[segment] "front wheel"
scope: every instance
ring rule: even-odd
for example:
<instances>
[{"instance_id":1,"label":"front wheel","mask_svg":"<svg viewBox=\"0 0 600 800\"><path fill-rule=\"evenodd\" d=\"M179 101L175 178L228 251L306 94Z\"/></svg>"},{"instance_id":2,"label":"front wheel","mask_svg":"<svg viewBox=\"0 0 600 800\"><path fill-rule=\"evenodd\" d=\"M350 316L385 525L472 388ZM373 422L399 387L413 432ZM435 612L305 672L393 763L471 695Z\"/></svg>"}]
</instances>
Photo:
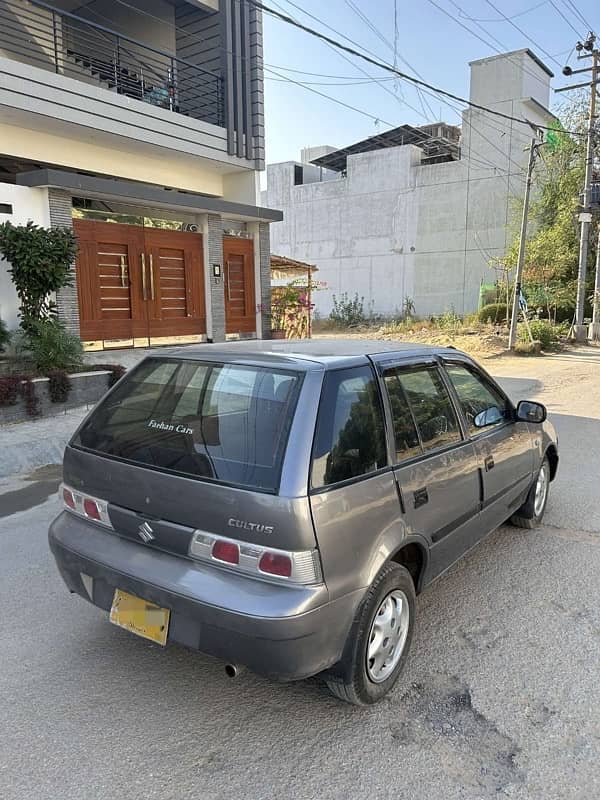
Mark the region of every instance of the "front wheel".
<instances>
[{"instance_id":1,"label":"front wheel","mask_svg":"<svg viewBox=\"0 0 600 800\"><path fill-rule=\"evenodd\" d=\"M532 485L526 500L522 507L511 517L510 522L518 527L532 529L539 526L541 524L547 503L550 483L550 465L547 456L545 456L535 481Z\"/></svg>"},{"instance_id":2,"label":"front wheel","mask_svg":"<svg viewBox=\"0 0 600 800\"><path fill-rule=\"evenodd\" d=\"M390 562L382 568L369 590L356 615L346 646L343 658L325 677L329 690L338 698L352 704L359 705L372 704L383 698L394 686L406 662L414 629L415 609L415 589L411 575L404 567Z\"/></svg>"}]
</instances>

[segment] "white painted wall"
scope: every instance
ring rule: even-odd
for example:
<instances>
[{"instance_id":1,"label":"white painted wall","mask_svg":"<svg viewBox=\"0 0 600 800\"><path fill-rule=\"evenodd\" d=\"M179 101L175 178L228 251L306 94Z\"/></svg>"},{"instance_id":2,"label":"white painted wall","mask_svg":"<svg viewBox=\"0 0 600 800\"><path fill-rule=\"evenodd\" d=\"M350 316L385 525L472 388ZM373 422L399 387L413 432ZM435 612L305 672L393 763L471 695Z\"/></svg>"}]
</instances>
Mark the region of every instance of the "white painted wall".
<instances>
[{"instance_id":1,"label":"white painted wall","mask_svg":"<svg viewBox=\"0 0 600 800\"><path fill-rule=\"evenodd\" d=\"M401 311L406 296L414 300L417 315L439 314L449 309L461 314L477 309L480 285L496 279L488 261L503 255L513 236L510 228L513 199L522 196L530 129L483 112L468 110L463 116L461 161L422 166L420 149L409 145L349 157L346 177L294 186L294 162L268 165L266 205L284 210L284 222L271 225L271 251L319 266L318 279L327 283L327 290L315 293L316 309L326 316L332 308L332 294L359 294L374 312L390 315ZM522 66L535 75L536 87L546 86L543 102L548 103L549 77L524 51L472 63L471 97L477 102L516 117L547 124L548 118L530 102L532 75L525 73Z\"/></svg>"},{"instance_id":2,"label":"white painted wall","mask_svg":"<svg viewBox=\"0 0 600 800\"><path fill-rule=\"evenodd\" d=\"M0 214L0 223L9 221L16 225L25 224L30 221L42 226L50 226L47 188L43 189L23 187L5 183L0 183L0 203L7 203L13 206L13 214ZM18 316L19 301L8 270L6 261L0 258L0 318L7 323L9 330L17 328L19 323Z\"/></svg>"}]
</instances>

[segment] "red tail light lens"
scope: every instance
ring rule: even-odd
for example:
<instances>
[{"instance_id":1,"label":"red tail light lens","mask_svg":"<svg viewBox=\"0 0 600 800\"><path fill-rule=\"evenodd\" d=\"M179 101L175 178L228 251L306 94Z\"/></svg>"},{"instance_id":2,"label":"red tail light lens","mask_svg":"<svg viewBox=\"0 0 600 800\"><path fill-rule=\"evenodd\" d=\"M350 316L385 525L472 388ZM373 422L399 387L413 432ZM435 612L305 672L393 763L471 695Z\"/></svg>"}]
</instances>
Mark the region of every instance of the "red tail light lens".
<instances>
[{"instance_id":1,"label":"red tail light lens","mask_svg":"<svg viewBox=\"0 0 600 800\"><path fill-rule=\"evenodd\" d=\"M84 513L85 511L86 516L97 521L101 521L101 516L96 502L90 499L86 498L83 503Z\"/></svg>"},{"instance_id":2,"label":"red tail light lens","mask_svg":"<svg viewBox=\"0 0 600 800\"><path fill-rule=\"evenodd\" d=\"M212 548L212 555L215 559L232 564L239 564L239 560L240 554L239 545L231 542L220 540L216 540Z\"/></svg>"},{"instance_id":3,"label":"red tail light lens","mask_svg":"<svg viewBox=\"0 0 600 800\"><path fill-rule=\"evenodd\" d=\"M76 504L75 499L72 492L68 488L63 488L63 500L66 506L72 510L76 510Z\"/></svg>"},{"instance_id":4,"label":"red tail light lens","mask_svg":"<svg viewBox=\"0 0 600 800\"><path fill-rule=\"evenodd\" d=\"M282 577L290 577L292 573L292 559L288 556L283 554L268 552L264 552L260 559L259 566L259 570L266 573Z\"/></svg>"}]
</instances>

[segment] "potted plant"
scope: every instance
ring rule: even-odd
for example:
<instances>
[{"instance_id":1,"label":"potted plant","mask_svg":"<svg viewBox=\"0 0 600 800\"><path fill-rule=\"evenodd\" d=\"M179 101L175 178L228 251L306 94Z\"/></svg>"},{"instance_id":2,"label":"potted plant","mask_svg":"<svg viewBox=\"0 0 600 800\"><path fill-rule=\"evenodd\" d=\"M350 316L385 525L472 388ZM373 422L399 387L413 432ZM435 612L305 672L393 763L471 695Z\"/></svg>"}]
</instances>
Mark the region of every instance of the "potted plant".
<instances>
[{"instance_id":1,"label":"potted plant","mask_svg":"<svg viewBox=\"0 0 600 800\"><path fill-rule=\"evenodd\" d=\"M274 296L272 300L270 317L271 321L271 339L286 339L287 335L285 327L285 322L287 310L287 300L286 295L280 294Z\"/></svg>"}]
</instances>

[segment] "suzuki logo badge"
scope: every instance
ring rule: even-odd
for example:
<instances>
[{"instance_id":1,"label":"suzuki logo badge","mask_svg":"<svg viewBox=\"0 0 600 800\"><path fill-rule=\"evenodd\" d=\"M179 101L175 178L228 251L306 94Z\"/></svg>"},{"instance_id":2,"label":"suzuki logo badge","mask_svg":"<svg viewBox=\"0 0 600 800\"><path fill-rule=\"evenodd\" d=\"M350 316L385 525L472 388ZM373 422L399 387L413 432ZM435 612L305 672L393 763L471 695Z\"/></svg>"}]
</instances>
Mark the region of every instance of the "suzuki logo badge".
<instances>
[{"instance_id":1,"label":"suzuki logo badge","mask_svg":"<svg viewBox=\"0 0 600 800\"><path fill-rule=\"evenodd\" d=\"M155 539L154 533L152 528L148 522L145 522L139 526L138 530L138 534L143 541L147 543Z\"/></svg>"}]
</instances>

